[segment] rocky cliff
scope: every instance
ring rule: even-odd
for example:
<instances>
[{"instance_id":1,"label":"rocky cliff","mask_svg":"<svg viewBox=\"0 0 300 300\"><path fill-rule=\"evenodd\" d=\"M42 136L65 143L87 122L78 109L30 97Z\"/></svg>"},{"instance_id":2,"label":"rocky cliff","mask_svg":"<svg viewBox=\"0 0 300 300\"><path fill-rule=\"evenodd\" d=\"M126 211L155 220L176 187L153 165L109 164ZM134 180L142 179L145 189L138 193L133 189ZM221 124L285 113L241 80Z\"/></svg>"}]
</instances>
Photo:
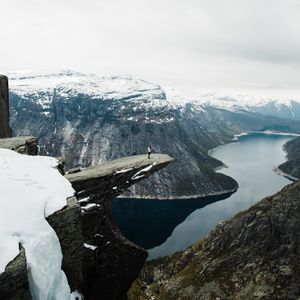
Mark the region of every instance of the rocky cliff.
<instances>
[{"instance_id":1,"label":"rocky cliff","mask_svg":"<svg viewBox=\"0 0 300 300\"><path fill-rule=\"evenodd\" d=\"M38 150L37 145L37 139L33 137L27 136L27 137L22 136L20 137L6 138L0 139L0 148L8 149L13 150L21 154L36 155Z\"/></svg>"},{"instance_id":2,"label":"rocky cliff","mask_svg":"<svg viewBox=\"0 0 300 300\"><path fill-rule=\"evenodd\" d=\"M84 245L85 244L82 263L82 274L83 278L82 287L77 289L83 292L87 299L126 299L126 293L134 279L138 276L139 272L142 267L147 256L147 252L143 249L128 241L117 228L113 220L111 213L111 204L112 198L120 194L127 188L136 182L139 181L169 164L173 159L167 155L158 155L158 154L149 159L144 155L123 158L105 163L105 164L88 168L76 173L67 174L66 178L71 182L73 187L76 191L76 195L81 208L81 219Z\"/></svg>"},{"instance_id":3,"label":"rocky cliff","mask_svg":"<svg viewBox=\"0 0 300 300\"><path fill-rule=\"evenodd\" d=\"M9 119L9 101L8 96L9 98L8 83L8 79L6 76L0 75L0 138L6 138L10 136Z\"/></svg>"},{"instance_id":4,"label":"rocky cliff","mask_svg":"<svg viewBox=\"0 0 300 300\"><path fill-rule=\"evenodd\" d=\"M284 163L279 166L279 169L285 174L289 177L294 180L296 179L300 179L300 137L297 138L292 140L288 142L284 145L284 150L286 151L288 160Z\"/></svg>"},{"instance_id":5,"label":"rocky cliff","mask_svg":"<svg viewBox=\"0 0 300 300\"><path fill-rule=\"evenodd\" d=\"M20 254L11 262L7 266L5 272L0 274L0 299L15 300L24 300L31 299L31 295L30 292L28 279L27 274L27 267L25 253L24 248L20 247Z\"/></svg>"},{"instance_id":6,"label":"rocky cliff","mask_svg":"<svg viewBox=\"0 0 300 300\"><path fill-rule=\"evenodd\" d=\"M103 162L125 156L145 153L148 143L153 146L154 152L167 153L176 159L169 168L136 185L125 193L127 197L144 197L165 199L193 197L222 194L236 190L238 184L229 177L215 173L214 169L223 163L208 156L208 150L225 143L232 141L234 134L254 130L272 130L294 132L300 132L300 122L254 113L241 107L227 109L207 103L199 103L182 99L176 101L163 90L160 86L127 76L109 77L100 77L68 72L52 74L23 74L11 75L11 125L15 135L33 135L39 138L39 153L55 156L65 156L66 168L93 166Z\"/></svg>"},{"instance_id":7,"label":"rocky cliff","mask_svg":"<svg viewBox=\"0 0 300 300\"><path fill-rule=\"evenodd\" d=\"M299 181L284 188L276 194L264 199L249 209L236 215L232 219L221 223L205 238L182 252L147 263L142 272L139 281L135 283L129 294L129 299L253 299L300 299L300 242L299 238L300 220L300 183Z\"/></svg>"},{"instance_id":8,"label":"rocky cliff","mask_svg":"<svg viewBox=\"0 0 300 300\"><path fill-rule=\"evenodd\" d=\"M126 299L126 293L134 279L138 276L139 272L142 267L147 256L147 252L126 239L115 225L111 215L111 204L112 198L122 193L126 188L165 167L173 160L170 156L156 154L149 160L146 155L127 157L82 170L78 169L65 175L76 191L76 196L67 199L67 206L48 217L47 220L55 231L60 241L63 255L62 267L67 277L72 292L76 290L84 295L85 299ZM0 299L31 299L29 288L25 255L23 248L18 255L6 268L5 272L0 275ZM14 149L26 154L32 151L37 141L32 138L25 138L0 139L0 148L2 143L7 149ZM31 147L26 147L27 143Z\"/></svg>"}]
</instances>

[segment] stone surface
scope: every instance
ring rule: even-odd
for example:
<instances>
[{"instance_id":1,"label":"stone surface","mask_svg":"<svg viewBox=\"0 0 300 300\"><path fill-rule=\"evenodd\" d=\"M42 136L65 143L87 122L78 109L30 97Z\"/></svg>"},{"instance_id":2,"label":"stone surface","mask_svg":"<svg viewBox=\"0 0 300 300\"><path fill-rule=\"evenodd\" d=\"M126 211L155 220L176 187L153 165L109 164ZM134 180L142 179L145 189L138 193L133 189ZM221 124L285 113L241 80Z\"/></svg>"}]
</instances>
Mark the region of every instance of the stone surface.
<instances>
[{"instance_id":1,"label":"stone surface","mask_svg":"<svg viewBox=\"0 0 300 300\"><path fill-rule=\"evenodd\" d=\"M18 137L6 138L0 139L0 148L3 148L13 150L21 154L36 155L37 153L37 139L33 137L27 136L23 137Z\"/></svg>"},{"instance_id":2,"label":"stone surface","mask_svg":"<svg viewBox=\"0 0 300 300\"><path fill-rule=\"evenodd\" d=\"M200 299L283 299L300 299L300 238L299 234L300 226L300 181L286 187L278 193L264 199L249 209L234 216L231 220L222 222L205 238L184 251L176 253L171 256L159 259L146 264L139 279L133 286L129 294L129 299Z\"/></svg>"},{"instance_id":3,"label":"stone surface","mask_svg":"<svg viewBox=\"0 0 300 300\"><path fill-rule=\"evenodd\" d=\"M55 231L59 239L61 246L63 257L62 268L66 275L71 289L73 291L82 289L82 272L83 250L83 235L81 217L81 213L76 197L72 197L67 199L67 206L61 210L56 212L47 218L48 222Z\"/></svg>"},{"instance_id":4,"label":"stone surface","mask_svg":"<svg viewBox=\"0 0 300 300\"><path fill-rule=\"evenodd\" d=\"M4 273L0 273L0 300L26 300L31 299L31 296L29 288L29 284L27 276L27 269L25 253L24 248L23 250L22 246L19 255L11 262L7 266Z\"/></svg>"},{"instance_id":5,"label":"stone surface","mask_svg":"<svg viewBox=\"0 0 300 300\"><path fill-rule=\"evenodd\" d=\"M6 138L10 137L9 116L9 104L8 83L8 79L5 75L0 75L0 138Z\"/></svg>"},{"instance_id":6,"label":"stone surface","mask_svg":"<svg viewBox=\"0 0 300 300\"><path fill-rule=\"evenodd\" d=\"M279 166L279 169L289 177L294 180L296 179L300 179L300 137L299 137L287 142L284 146L284 150L286 151L287 155L288 161L287 161Z\"/></svg>"},{"instance_id":7,"label":"stone surface","mask_svg":"<svg viewBox=\"0 0 300 300\"><path fill-rule=\"evenodd\" d=\"M113 161L94 167L82 170L75 173L67 174L66 178L71 182L81 206L81 218L83 234L83 261L82 274L83 284L81 290L86 299L126 299L126 292L130 287L135 278L137 278L147 256L147 252L141 248L127 240L118 229L113 220L111 213L111 204L112 198L122 193L124 189L141 180L169 164L173 159L167 155L158 154L147 160L147 155L127 157Z\"/></svg>"},{"instance_id":8,"label":"stone surface","mask_svg":"<svg viewBox=\"0 0 300 300\"><path fill-rule=\"evenodd\" d=\"M89 168L67 174L66 177L72 184L76 191L79 199L85 197L91 193L97 193L98 197L102 193L104 193L105 197L109 196L113 197L121 194L129 187L141 180L146 178L151 174L164 167L174 160L169 155L161 154L153 154L149 160L146 155L139 155L122 158L111 161ZM151 165L149 171L140 171L145 168L149 167Z\"/></svg>"}]
</instances>

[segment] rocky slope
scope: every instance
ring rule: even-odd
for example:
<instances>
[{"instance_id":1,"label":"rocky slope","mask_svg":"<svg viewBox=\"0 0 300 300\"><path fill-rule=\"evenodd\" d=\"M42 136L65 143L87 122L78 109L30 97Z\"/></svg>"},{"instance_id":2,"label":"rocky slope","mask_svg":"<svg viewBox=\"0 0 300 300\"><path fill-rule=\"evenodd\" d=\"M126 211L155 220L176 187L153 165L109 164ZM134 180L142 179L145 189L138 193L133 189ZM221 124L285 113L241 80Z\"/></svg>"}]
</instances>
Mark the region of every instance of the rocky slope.
<instances>
[{"instance_id":1,"label":"rocky slope","mask_svg":"<svg viewBox=\"0 0 300 300\"><path fill-rule=\"evenodd\" d=\"M176 160L167 172L163 171L135 186L125 195L130 197L171 198L193 197L220 194L236 190L238 184L229 177L213 172L221 163L207 154L209 149L231 141L234 135L248 130L270 130L300 132L300 122L281 119L251 112L242 107L225 107L208 102L179 101L172 93L168 96L160 86L126 76L100 78L96 76L67 72L51 74L21 73L10 74L11 84L11 125L15 135L33 135L39 138L39 153L66 157L66 168L91 166L124 156L144 153L148 144L152 144L154 152L169 153Z\"/></svg>"},{"instance_id":2,"label":"rocky slope","mask_svg":"<svg viewBox=\"0 0 300 300\"><path fill-rule=\"evenodd\" d=\"M288 175L291 179L300 179L300 137L297 138L292 140L288 142L284 145L284 149L286 152L288 161L280 165L279 168L283 173Z\"/></svg>"},{"instance_id":3,"label":"rocky slope","mask_svg":"<svg viewBox=\"0 0 300 300\"><path fill-rule=\"evenodd\" d=\"M219 299L300 299L300 242L299 238L300 220L300 181L286 187L281 191L274 195L264 199L249 209L236 215L232 219L221 223L205 238L182 252L147 263L142 272L139 281L135 282L129 294L129 299Z\"/></svg>"}]
</instances>

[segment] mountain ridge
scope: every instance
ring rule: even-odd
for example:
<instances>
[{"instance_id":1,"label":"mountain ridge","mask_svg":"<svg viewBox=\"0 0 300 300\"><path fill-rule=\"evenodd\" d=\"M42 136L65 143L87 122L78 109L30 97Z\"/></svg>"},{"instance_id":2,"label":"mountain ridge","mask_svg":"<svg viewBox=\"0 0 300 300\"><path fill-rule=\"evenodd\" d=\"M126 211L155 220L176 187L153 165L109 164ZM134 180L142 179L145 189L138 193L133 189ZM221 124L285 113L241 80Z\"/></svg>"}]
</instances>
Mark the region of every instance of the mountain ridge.
<instances>
[{"instance_id":1,"label":"mountain ridge","mask_svg":"<svg viewBox=\"0 0 300 300\"><path fill-rule=\"evenodd\" d=\"M20 94L32 93L32 90L50 90L54 88L58 89L62 88L61 84L70 89L77 90L78 93L87 93L91 96L97 97L102 96L113 100L113 95L121 97L123 87L125 91L131 88L141 92L159 90L164 91L161 95L157 94L157 99L161 99L164 93L169 107L176 107L191 103L199 108L210 106L232 110L244 110L261 113L267 115L273 115L293 119L300 119L300 94L296 93L294 97L291 92L281 91L262 91L263 95L258 91L254 92L238 92L234 91L192 93L188 95L171 87L162 86L148 82L144 80L134 78L130 75L97 76L96 74L86 74L70 70L53 72L41 71L29 71L7 72L11 82L11 88L15 91ZM129 82L133 83L126 87ZM286 93L291 93L287 97Z\"/></svg>"}]
</instances>

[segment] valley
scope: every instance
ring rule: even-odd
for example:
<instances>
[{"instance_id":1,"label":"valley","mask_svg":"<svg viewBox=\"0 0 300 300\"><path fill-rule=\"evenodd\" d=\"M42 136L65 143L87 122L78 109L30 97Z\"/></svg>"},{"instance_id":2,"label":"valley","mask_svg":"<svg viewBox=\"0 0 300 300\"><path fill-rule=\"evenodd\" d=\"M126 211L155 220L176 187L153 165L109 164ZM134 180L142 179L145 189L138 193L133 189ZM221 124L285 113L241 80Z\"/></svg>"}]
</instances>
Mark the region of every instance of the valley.
<instances>
[{"instance_id":1,"label":"valley","mask_svg":"<svg viewBox=\"0 0 300 300\"><path fill-rule=\"evenodd\" d=\"M127 76L100 77L67 71L58 73L14 73L10 75L11 126L14 136L29 135L36 136L39 141L39 154L65 157L66 169L91 166L119 157L146 153L147 144L151 144L155 152L170 154L175 160L168 172L162 171L141 183L136 184L121 196L127 198L173 199L194 198L227 194L236 190L238 186L236 181L230 177L214 171L217 167L222 166L222 162L208 155L209 149L231 142L235 135L248 131L260 131L271 130L297 133L300 129L300 121L285 119L254 112L247 106L223 106L223 101L212 101L209 96L206 101L191 100L187 98L183 101L168 91L164 91L160 86Z\"/></svg>"}]
</instances>

